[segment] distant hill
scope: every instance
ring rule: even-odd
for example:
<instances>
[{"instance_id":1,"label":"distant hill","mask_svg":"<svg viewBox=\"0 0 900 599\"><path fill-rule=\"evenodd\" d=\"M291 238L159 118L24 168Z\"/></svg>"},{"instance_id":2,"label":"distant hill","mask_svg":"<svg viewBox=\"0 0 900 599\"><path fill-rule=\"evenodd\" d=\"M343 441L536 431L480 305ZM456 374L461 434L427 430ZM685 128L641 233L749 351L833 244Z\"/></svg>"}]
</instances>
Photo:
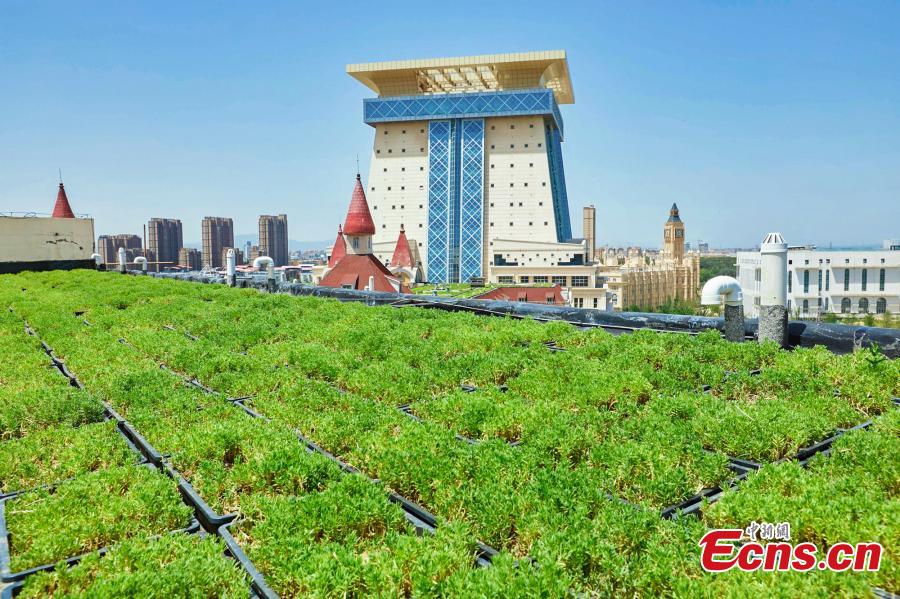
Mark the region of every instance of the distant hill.
<instances>
[{"instance_id":1,"label":"distant hill","mask_svg":"<svg viewBox=\"0 0 900 599\"><path fill-rule=\"evenodd\" d=\"M333 240L317 241L302 241L289 239L289 251L298 251L316 249L324 249L333 243ZM243 234L239 234L235 236L235 243L236 247L242 248L248 240L253 245L258 245L258 235ZM184 247L202 249L202 243L198 241L194 242L184 242Z\"/></svg>"}]
</instances>

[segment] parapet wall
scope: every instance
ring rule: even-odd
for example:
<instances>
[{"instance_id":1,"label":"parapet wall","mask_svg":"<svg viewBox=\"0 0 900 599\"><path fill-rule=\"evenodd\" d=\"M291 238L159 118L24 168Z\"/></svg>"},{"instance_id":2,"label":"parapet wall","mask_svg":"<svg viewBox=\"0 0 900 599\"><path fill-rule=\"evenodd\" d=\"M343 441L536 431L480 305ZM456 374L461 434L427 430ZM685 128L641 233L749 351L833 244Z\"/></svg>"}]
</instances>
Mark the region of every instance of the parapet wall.
<instances>
[{"instance_id":1,"label":"parapet wall","mask_svg":"<svg viewBox=\"0 0 900 599\"><path fill-rule=\"evenodd\" d=\"M94 219L84 218L12 217L0 216L0 272L17 272L23 270L46 270L54 268L55 262L61 267L74 265L87 268L92 264L91 256L94 251Z\"/></svg>"}]
</instances>

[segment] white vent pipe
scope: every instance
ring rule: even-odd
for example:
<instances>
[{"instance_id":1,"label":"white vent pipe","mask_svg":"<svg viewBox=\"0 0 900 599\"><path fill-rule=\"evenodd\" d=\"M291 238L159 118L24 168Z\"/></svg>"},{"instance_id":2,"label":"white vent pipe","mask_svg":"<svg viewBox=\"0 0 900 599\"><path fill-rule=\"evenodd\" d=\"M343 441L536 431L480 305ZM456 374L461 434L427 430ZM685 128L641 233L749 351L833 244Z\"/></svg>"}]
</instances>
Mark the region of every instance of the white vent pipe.
<instances>
[{"instance_id":1,"label":"white vent pipe","mask_svg":"<svg viewBox=\"0 0 900 599\"><path fill-rule=\"evenodd\" d=\"M103 260L102 256L97 253L93 253L90 257L95 263L95 264L98 269L101 265Z\"/></svg>"},{"instance_id":2,"label":"white vent pipe","mask_svg":"<svg viewBox=\"0 0 900 599\"><path fill-rule=\"evenodd\" d=\"M370 275L367 288L368 291L375 291L374 286L375 288L375 277Z\"/></svg>"},{"instance_id":3,"label":"white vent pipe","mask_svg":"<svg viewBox=\"0 0 900 599\"><path fill-rule=\"evenodd\" d=\"M701 305L718 305L723 301L725 305L725 312L724 335L727 340L735 342L743 341L744 335L743 292L739 282L735 278L727 276L716 276L709 280L703 287L701 294Z\"/></svg>"},{"instance_id":4,"label":"white vent pipe","mask_svg":"<svg viewBox=\"0 0 900 599\"><path fill-rule=\"evenodd\" d=\"M786 346L788 339L787 289L788 263L788 246L780 233L774 232L767 235L760 246L761 265L760 282L759 332L758 337L759 341L772 340L782 346Z\"/></svg>"},{"instance_id":5,"label":"white vent pipe","mask_svg":"<svg viewBox=\"0 0 900 599\"><path fill-rule=\"evenodd\" d=\"M120 247L118 250L118 262L119 270L123 275L126 271L126 251L124 247Z\"/></svg>"},{"instance_id":6,"label":"white vent pipe","mask_svg":"<svg viewBox=\"0 0 900 599\"><path fill-rule=\"evenodd\" d=\"M701 305L718 305L724 300L725 305L739 306L743 304L743 292L740 284L735 278L728 276L716 276L711 279L703 286L701 296Z\"/></svg>"},{"instance_id":7,"label":"white vent pipe","mask_svg":"<svg viewBox=\"0 0 900 599\"><path fill-rule=\"evenodd\" d=\"M228 286L235 286L236 282L236 257L234 249L229 249L227 252L227 263L226 267L227 281Z\"/></svg>"},{"instance_id":8,"label":"white vent pipe","mask_svg":"<svg viewBox=\"0 0 900 599\"><path fill-rule=\"evenodd\" d=\"M253 268L260 269L263 264L267 264L267 287L270 291L274 291L275 287L275 282L274 261L271 257L265 256L260 256L253 260Z\"/></svg>"},{"instance_id":9,"label":"white vent pipe","mask_svg":"<svg viewBox=\"0 0 900 599\"><path fill-rule=\"evenodd\" d=\"M146 257L140 256L135 258L135 263L141 265L141 269L145 275L147 273L148 263Z\"/></svg>"}]
</instances>

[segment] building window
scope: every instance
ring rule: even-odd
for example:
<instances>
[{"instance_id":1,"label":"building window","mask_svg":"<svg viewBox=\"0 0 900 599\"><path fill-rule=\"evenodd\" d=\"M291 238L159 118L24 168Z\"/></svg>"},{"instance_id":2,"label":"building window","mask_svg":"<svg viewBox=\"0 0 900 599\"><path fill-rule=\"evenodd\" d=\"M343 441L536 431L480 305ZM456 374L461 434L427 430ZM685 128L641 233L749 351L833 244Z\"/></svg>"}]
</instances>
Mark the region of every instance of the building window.
<instances>
[{"instance_id":1,"label":"building window","mask_svg":"<svg viewBox=\"0 0 900 599\"><path fill-rule=\"evenodd\" d=\"M578 308L582 308L583 306L583 298L573 298L573 303L574 307Z\"/></svg>"},{"instance_id":2,"label":"building window","mask_svg":"<svg viewBox=\"0 0 900 599\"><path fill-rule=\"evenodd\" d=\"M599 298L595 297L593 299L593 307L594 309L598 308L598 299Z\"/></svg>"},{"instance_id":3,"label":"building window","mask_svg":"<svg viewBox=\"0 0 900 599\"><path fill-rule=\"evenodd\" d=\"M886 313L886 298L879 298L876 303L876 314L882 314Z\"/></svg>"},{"instance_id":4,"label":"building window","mask_svg":"<svg viewBox=\"0 0 900 599\"><path fill-rule=\"evenodd\" d=\"M858 313L868 313L869 308L869 304L868 299L864 298L860 298L858 305Z\"/></svg>"},{"instance_id":5,"label":"building window","mask_svg":"<svg viewBox=\"0 0 900 599\"><path fill-rule=\"evenodd\" d=\"M498 282L502 284L512 284L513 282L513 277L511 276L499 276L498 278Z\"/></svg>"},{"instance_id":6,"label":"building window","mask_svg":"<svg viewBox=\"0 0 900 599\"><path fill-rule=\"evenodd\" d=\"M841 312L844 313L850 313L851 309L851 302L850 298L843 298L841 302Z\"/></svg>"},{"instance_id":7,"label":"building window","mask_svg":"<svg viewBox=\"0 0 900 599\"><path fill-rule=\"evenodd\" d=\"M803 310L802 308L804 314L808 314L809 308L809 301L806 299L804 299L802 304L803 308Z\"/></svg>"},{"instance_id":8,"label":"building window","mask_svg":"<svg viewBox=\"0 0 900 599\"><path fill-rule=\"evenodd\" d=\"M804 270L803 281L803 293L806 294L809 292L809 272L808 270Z\"/></svg>"},{"instance_id":9,"label":"building window","mask_svg":"<svg viewBox=\"0 0 900 599\"><path fill-rule=\"evenodd\" d=\"M829 298L827 297L826 296L824 302L824 306L826 313L829 309Z\"/></svg>"},{"instance_id":10,"label":"building window","mask_svg":"<svg viewBox=\"0 0 900 599\"><path fill-rule=\"evenodd\" d=\"M544 284L548 283L548 277L546 276L535 276L534 279L534 283L537 284Z\"/></svg>"},{"instance_id":11,"label":"building window","mask_svg":"<svg viewBox=\"0 0 900 599\"><path fill-rule=\"evenodd\" d=\"M565 286L566 284L566 277L564 276L552 276L551 280L554 285L558 285Z\"/></svg>"},{"instance_id":12,"label":"building window","mask_svg":"<svg viewBox=\"0 0 900 599\"><path fill-rule=\"evenodd\" d=\"M844 282L843 280L844 287L844 291L848 291L849 289L850 277L850 269L844 269Z\"/></svg>"},{"instance_id":13,"label":"building window","mask_svg":"<svg viewBox=\"0 0 900 599\"><path fill-rule=\"evenodd\" d=\"M830 290L830 270L827 270L825 276L825 287L826 291Z\"/></svg>"},{"instance_id":14,"label":"building window","mask_svg":"<svg viewBox=\"0 0 900 599\"><path fill-rule=\"evenodd\" d=\"M822 289L822 271L820 268L818 271L818 275L817 286L819 291L823 290Z\"/></svg>"},{"instance_id":15,"label":"building window","mask_svg":"<svg viewBox=\"0 0 900 599\"><path fill-rule=\"evenodd\" d=\"M490 149L495 149L495 145L493 143L490 147Z\"/></svg>"},{"instance_id":16,"label":"building window","mask_svg":"<svg viewBox=\"0 0 900 599\"><path fill-rule=\"evenodd\" d=\"M572 287L588 287L588 276L572 276Z\"/></svg>"},{"instance_id":17,"label":"building window","mask_svg":"<svg viewBox=\"0 0 900 599\"><path fill-rule=\"evenodd\" d=\"M529 283L529 276L520 276L520 283L524 283L525 284Z\"/></svg>"},{"instance_id":18,"label":"building window","mask_svg":"<svg viewBox=\"0 0 900 599\"><path fill-rule=\"evenodd\" d=\"M792 283L793 275L792 271L788 271L788 275L787 288L788 293L792 293ZM756 276L755 275L755 280L758 281L760 277Z\"/></svg>"},{"instance_id":19,"label":"building window","mask_svg":"<svg viewBox=\"0 0 900 599\"><path fill-rule=\"evenodd\" d=\"M879 272L879 291L884 291L885 289L886 270L882 268Z\"/></svg>"},{"instance_id":20,"label":"building window","mask_svg":"<svg viewBox=\"0 0 900 599\"><path fill-rule=\"evenodd\" d=\"M861 287L862 291L866 291L867 289L867 269L863 269L861 275Z\"/></svg>"}]
</instances>

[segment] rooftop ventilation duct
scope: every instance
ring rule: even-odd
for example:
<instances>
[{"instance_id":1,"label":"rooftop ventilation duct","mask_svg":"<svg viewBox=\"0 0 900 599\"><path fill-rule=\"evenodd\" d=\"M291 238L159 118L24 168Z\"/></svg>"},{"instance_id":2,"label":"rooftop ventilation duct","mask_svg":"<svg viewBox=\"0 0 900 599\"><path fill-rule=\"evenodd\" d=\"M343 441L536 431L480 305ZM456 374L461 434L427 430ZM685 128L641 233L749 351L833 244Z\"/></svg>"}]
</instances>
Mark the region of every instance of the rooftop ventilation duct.
<instances>
[{"instance_id":1,"label":"rooftop ventilation duct","mask_svg":"<svg viewBox=\"0 0 900 599\"><path fill-rule=\"evenodd\" d=\"M236 282L236 257L234 249L229 249L227 252L227 258L226 273L227 277L226 281L229 286L235 286Z\"/></svg>"},{"instance_id":2,"label":"rooftop ventilation duct","mask_svg":"<svg viewBox=\"0 0 900 599\"><path fill-rule=\"evenodd\" d=\"M774 232L766 235L760 247L761 265L760 290L759 330L758 337L759 341L772 340L783 347L787 345L788 339L788 317L786 305L787 299L787 258L788 246L780 233Z\"/></svg>"},{"instance_id":3,"label":"rooftop ventilation duct","mask_svg":"<svg viewBox=\"0 0 900 599\"><path fill-rule=\"evenodd\" d=\"M275 290L275 282L274 261L271 257L265 256L260 256L253 260L253 267L257 269L261 269L262 265L267 264L267 289L271 292Z\"/></svg>"},{"instance_id":4,"label":"rooftop ventilation duct","mask_svg":"<svg viewBox=\"0 0 900 599\"><path fill-rule=\"evenodd\" d=\"M725 307L725 314L724 333L727 340L735 342L743 341L744 335L743 292L739 282L735 278L727 276L716 276L709 280L703 287L701 294L701 305L718 305L724 301Z\"/></svg>"}]
</instances>

